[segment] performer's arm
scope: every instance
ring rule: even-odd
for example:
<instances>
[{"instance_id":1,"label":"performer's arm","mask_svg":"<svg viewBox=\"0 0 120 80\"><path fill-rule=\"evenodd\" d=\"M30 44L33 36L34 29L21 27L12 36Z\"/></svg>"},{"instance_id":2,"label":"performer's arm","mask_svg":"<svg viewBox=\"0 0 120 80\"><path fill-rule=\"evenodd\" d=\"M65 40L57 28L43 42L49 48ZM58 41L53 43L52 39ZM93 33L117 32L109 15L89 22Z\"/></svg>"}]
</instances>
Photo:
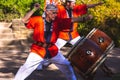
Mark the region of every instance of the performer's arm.
<instances>
[{"instance_id":1,"label":"performer's arm","mask_svg":"<svg viewBox=\"0 0 120 80\"><path fill-rule=\"evenodd\" d=\"M88 15L88 16L81 17L75 18L76 17L72 18L69 18L57 19L59 23L58 25L60 28L59 29L61 30L66 29L70 29L71 28L73 23L78 22L84 22L89 20L93 18L93 16L92 15Z\"/></svg>"},{"instance_id":2,"label":"performer's arm","mask_svg":"<svg viewBox=\"0 0 120 80\"><path fill-rule=\"evenodd\" d=\"M83 17L81 16L82 17L72 18L72 22L84 22L92 19L94 17L92 15L88 15Z\"/></svg>"},{"instance_id":3,"label":"performer's arm","mask_svg":"<svg viewBox=\"0 0 120 80\"><path fill-rule=\"evenodd\" d=\"M27 23L28 22L30 17L32 16L34 12L40 8L40 4L39 3L35 3L34 6L34 8L27 13L22 19L23 24L24 23Z\"/></svg>"},{"instance_id":4,"label":"performer's arm","mask_svg":"<svg viewBox=\"0 0 120 80\"><path fill-rule=\"evenodd\" d=\"M89 4L88 3L87 8L93 8L99 5L101 5L105 2L99 2L95 4Z\"/></svg>"}]
</instances>

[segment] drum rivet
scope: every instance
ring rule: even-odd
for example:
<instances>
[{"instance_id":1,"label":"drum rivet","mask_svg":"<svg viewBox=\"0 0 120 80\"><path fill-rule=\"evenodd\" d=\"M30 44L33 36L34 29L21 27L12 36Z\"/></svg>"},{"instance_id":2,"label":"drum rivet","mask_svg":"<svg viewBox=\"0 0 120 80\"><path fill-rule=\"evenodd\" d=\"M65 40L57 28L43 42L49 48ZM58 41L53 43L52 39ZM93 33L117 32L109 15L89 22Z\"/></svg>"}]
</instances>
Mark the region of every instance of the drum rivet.
<instances>
[{"instance_id":1,"label":"drum rivet","mask_svg":"<svg viewBox=\"0 0 120 80\"><path fill-rule=\"evenodd\" d=\"M99 37L99 43L103 43L104 42L104 38L103 37Z\"/></svg>"},{"instance_id":2,"label":"drum rivet","mask_svg":"<svg viewBox=\"0 0 120 80\"><path fill-rule=\"evenodd\" d=\"M93 52L91 50L87 50L86 52L88 55L92 55Z\"/></svg>"}]
</instances>

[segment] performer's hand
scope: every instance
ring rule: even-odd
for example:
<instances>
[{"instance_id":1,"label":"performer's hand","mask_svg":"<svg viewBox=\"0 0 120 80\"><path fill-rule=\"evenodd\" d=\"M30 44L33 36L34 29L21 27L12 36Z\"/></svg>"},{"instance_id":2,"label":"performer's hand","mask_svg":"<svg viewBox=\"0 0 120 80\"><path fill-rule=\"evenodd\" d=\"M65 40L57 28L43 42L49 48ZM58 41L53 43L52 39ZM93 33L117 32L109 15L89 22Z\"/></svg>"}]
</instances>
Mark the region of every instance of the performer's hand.
<instances>
[{"instance_id":1,"label":"performer's hand","mask_svg":"<svg viewBox=\"0 0 120 80\"><path fill-rule=\"evenodd\" d=\"M84 16L80 17L75 17L71 18L72 20L72 22L83 22L93 19L93 16L89 14L89 15Z\"/></svg>"},{"instance_id":2,"label":"performer's hand","mask_svg":"<svg viewBox=\"0 0 120 80\"><path fill-rule=\"evenodd\" d=\"M93 18L93 16L89 14L89 15L85 17L86 22L88 20L94 19Z\"/></svg>"},{"instance_id":3,"label":"performer's hand","mask_svg":"<svg viewBox=\"0 0 120 80\"><path fill-rule=\"evenodd\" d=\"M100 5L104 4L105 3L101 1L97 4Z\"/></svg>"},{"instance_id":4,"label":"performer's hand","mask_svg":"<svg viewBox=\"0 0 120 80\"><path fill-rule=\"evenodd\" d=\"M34 5L34 9L38 10L40 8L40 4L39 3L35 3Z\"/></svg>"},{"instance_id":5,"label":"performer's hand","mask_svg":"<svg viewBox=\"0 0 120 80\"><path fill-rule=\"evenodd\" d=\"M92 15L88 15L86 18L86 20L94 19L93 18L93 16Z\"/></svg>"},{"instance_id":6,"label":"performer's hand","mask_svg":"<svg viewBox=\"0 0 120 80\"><path fill-rule=\"evenodd\" d=\"M93 8L100 5L104 4L105 3L101 1L95 4L89 4L88 3L87 8Z\"/></svg>"}]
</instances>

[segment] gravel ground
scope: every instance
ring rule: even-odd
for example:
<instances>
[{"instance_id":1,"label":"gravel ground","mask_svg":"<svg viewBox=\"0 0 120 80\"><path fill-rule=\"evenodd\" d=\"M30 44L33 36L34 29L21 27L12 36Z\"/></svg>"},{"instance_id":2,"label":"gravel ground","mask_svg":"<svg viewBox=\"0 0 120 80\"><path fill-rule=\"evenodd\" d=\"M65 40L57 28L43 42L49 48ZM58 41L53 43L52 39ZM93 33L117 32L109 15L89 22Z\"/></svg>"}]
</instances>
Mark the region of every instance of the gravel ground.
<instances>
[{"instance_id":1,"label":"gravel ground","mask_svg":"<svg viewBox=\"0 0 120 80\"><path fill-rule=\"evenodd\" d=\"M8 51L6 52L0 52L0 80L12 80L12 79L21 65L25 62L26 58L28 55L28 53L13 51ZM120 72L120 50L119 48L115 48L109 52L112 54L109 54L107 60L105 62L108 67L114 72L114 76L113 74L112 77L106 76L104 72L99 68L97 70L95 76L95 80L120 80L120 76L118 75ZM32 73L26 80L66 80L65 77L58 69L54 64L51 64L50 66L46 68L41 71L37 71L37 70ZM63 53L63 55L65 55L68 53L64 51L69 50L71 49L68 47L67 47L62 49ZM83 80L81 79L80 79L79 74L77 74L79 79L80 80Z\"/></svg>"}]
</instances>

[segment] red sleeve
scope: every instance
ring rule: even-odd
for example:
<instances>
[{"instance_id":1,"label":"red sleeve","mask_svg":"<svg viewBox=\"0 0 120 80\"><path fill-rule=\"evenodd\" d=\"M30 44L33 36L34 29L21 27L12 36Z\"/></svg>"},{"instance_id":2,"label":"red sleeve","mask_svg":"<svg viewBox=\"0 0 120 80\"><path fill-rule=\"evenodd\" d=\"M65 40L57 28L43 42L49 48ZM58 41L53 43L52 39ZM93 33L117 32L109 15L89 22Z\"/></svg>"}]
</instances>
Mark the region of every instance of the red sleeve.
<instances>
[{"instance_id":1,"label":"red sleeve","mask_svg":"<svg viewBox=\"0 0 120 80\"><path fill-rule=\"evenodd\" d=\"M36 17L31 17L29 20L29 21L26 26L28 29L33 29L36 25L39 20L40 20L40 16L34 16Z\"/></svg>"},{"instance_id":2,"label":"red sleeve","mask_svg":"<svg viewBox=\"0 0 120 80\"><path fill-rule=\"evenodd\" d=\"M60 5L56 6L58 7L58 12L57 17L60 18L61 16L61 9Z\"/></svg>"},{"instance_id":3,"label":"red sleeve","mask_svg":"<svg viewBox=\"0 0 120 80\"><path fill-rule=\"evenodd\" d=\"M83 5L76 5L73 10L74 11L78 14L76 15L83 15L87 13L87 5L85 4L81 4Z\"/></svg>"},{"instance_id":4,"label":"red sleeve","mask_svg":"<svg viewBox=\"0 0 120 80\"><path fill-rule=\"evenodd\" d=\"M30 18L28 23L27 23L26 27L30 29L34 28L34 26L35 22L33 18Z\"/></svg>"},{"instance_id":5,"label":"red sleeve","mask_svg":"<svg viewBox=\"0 0 120 80\"><path fill-rule=\"evenodd\" d=\"M61 30L66 29L70 29L71 28L73 23L72 24L71 18L65 18L61 19L61 18L57 21L59 21L58 26L59 24L59 29Z\"/></svg>"},{"instance_id":6,"label":"red sleeve","mask_svg":"<svg viewBox=\"0 0 120 80\"><path fill-rule=\"evenodd\" d=\"M66 10L64 6L63 5L59 5L57 6L58 8L58 12L57 17L60 18L66 18L67 16Z\"/></svg>"}]
</instances>

